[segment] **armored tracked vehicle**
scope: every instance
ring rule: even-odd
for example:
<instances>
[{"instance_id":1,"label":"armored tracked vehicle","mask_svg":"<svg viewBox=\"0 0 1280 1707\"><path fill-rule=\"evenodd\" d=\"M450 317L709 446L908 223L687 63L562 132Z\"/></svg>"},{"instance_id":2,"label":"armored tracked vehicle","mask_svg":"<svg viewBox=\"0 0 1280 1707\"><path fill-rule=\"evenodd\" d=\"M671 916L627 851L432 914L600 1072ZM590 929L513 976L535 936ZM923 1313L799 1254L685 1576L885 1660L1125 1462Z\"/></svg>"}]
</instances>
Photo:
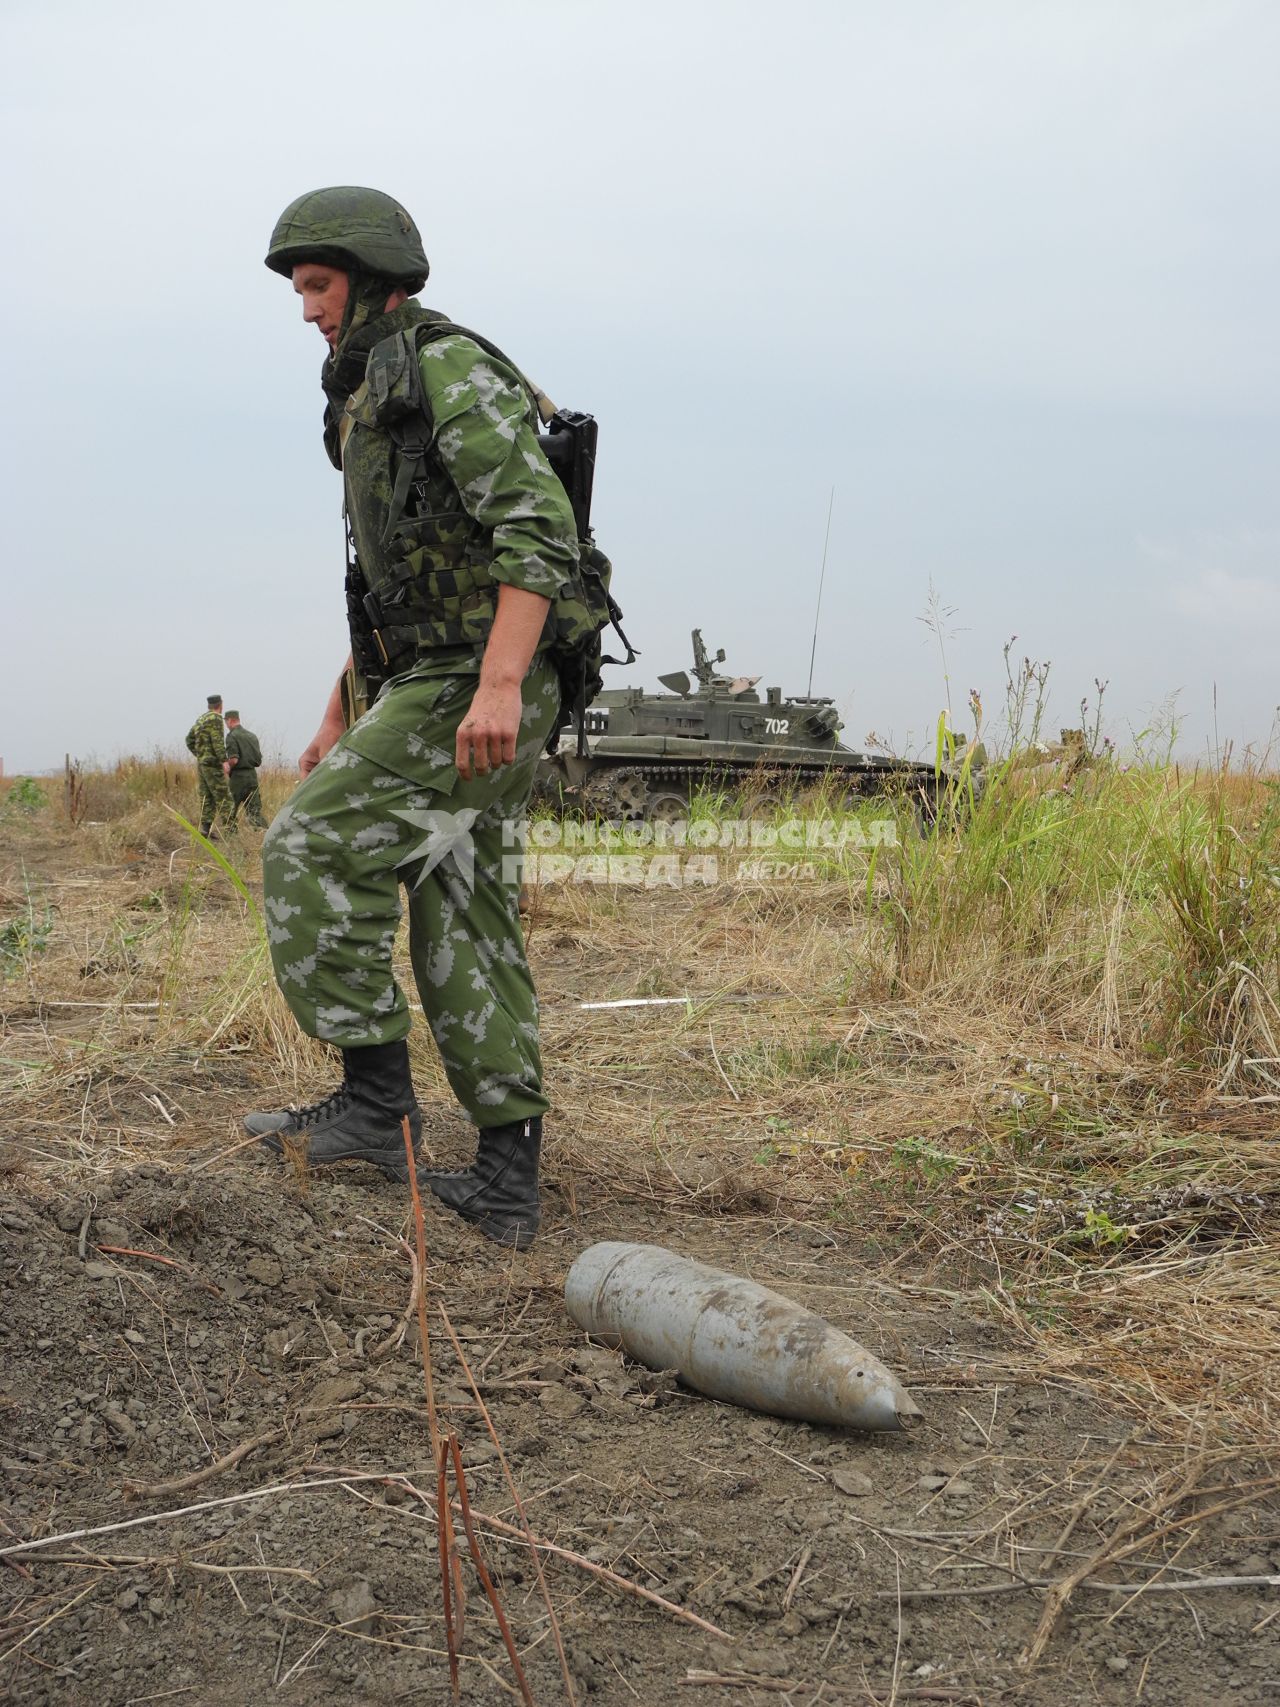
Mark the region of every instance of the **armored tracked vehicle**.
<instances>
[{"instance_id":1,"label":"armored tracked vehicle","mask_svg":"<svg viewBox=\"0 0 1280 1707\"><path fill-rule=\"evenodd\" d=\"M824 786L844 798L895 791L928 812L935 801L939 782L932 765L852 750L837 739L842 725L830 697L807 696L785 699L778 687L757 691L758 677L718 674L726 654L708 655L700 630L693 630L693 680L682 670L658 678L666 693L629 689L603 691L587 710L584 740L577 744L568 730L561 750L541 762L536 788L538 798L608 820L671 820L686 817L692 795L703 788L757 789L764 796Z\"/></svg>"}]
</instances>

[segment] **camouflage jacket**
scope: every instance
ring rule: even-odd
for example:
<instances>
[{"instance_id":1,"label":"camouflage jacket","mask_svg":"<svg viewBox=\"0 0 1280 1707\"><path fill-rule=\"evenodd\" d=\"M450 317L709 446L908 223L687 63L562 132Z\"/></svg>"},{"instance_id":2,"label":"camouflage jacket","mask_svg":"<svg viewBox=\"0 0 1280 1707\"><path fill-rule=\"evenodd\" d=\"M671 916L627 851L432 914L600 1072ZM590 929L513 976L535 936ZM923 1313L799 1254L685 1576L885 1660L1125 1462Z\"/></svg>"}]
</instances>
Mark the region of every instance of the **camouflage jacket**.
<instances>
[{"instance_id":1,"label":"camouflage jacket","mask_svg":"<svg viewBox=\"0 0 1280 1707\"><path fill-rule=\"evenodd\" d=\"M186 745L199 764L222 764L226 756L223 729L223 718L220 712L210 709L197 720L186 736Z\"/></svg>"},{"instance_id":2,"label":"camouflage jacket","mask_svg":"<svg viewBox=\"0 0 1280 1707\"><path fill-rule=\"evenodd\" d=\"M381 619L375 624L391 646L393 670L404 671L425 655L443 649L478 656L493 621L498 583L513 585L551 600L574 576L578 560L577 529L567 495L538 441L536 406L519 372L463 334L452 333L421 344L419 364L431 435L424 479L416 484L406 511L389 531L399 454L365 382L348 398L338 429L350 527L357 556ZM414 302L386 317L395 331L434 318Z\"/></svg>"},{"instance_id":3,"label":"camouflage jacket","mask_svg":"<svg viewBox=\"0 0 1280 1707\"><path fill-rule=\"evenodd\" d=\"M228 730L225 737L226 756L233 761L233 774L258 768L262 762L262 752L257 737L241 724Z\"/></svg>"}]
</instances>

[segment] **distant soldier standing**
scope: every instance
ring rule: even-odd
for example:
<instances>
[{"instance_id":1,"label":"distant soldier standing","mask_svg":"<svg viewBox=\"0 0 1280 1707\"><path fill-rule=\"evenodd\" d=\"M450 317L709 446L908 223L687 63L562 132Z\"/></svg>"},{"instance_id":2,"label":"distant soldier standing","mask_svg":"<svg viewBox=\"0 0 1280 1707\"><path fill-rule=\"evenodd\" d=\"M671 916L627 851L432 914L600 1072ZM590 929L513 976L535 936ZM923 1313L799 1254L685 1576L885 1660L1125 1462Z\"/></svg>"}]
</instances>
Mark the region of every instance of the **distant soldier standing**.
<instances>
[{"instance_id":1,"label":"distant soldier standing","mask_svg":"<svg viewBox=\"0 0 1280 1707\"><path fill-rule=\"evenodd\" d=\"M278 1153L286 1140L303 1143L311 1163L364 1159L395 1179L408 1177L400 1121L421 1126L406 1047L411 1014L390 962L406 886L414 978L452 1089L479 1132L475 1163L459 1172L419 1171L437 1197L495 1241L523 1249L537 1232L543 1095L536 998L524 951L504 824L523 819L539 752L562 719L562 683L551 650L597 632L579 573L578 528L572 505L538 438L538 406L524 377L491 345L414 300L429 271L418 230L404 209L380 191L340 186L300 196L277 221L265 264L289 280L331 350L323 370L326 451L343 474L349 535L348 606L355 664L383 684L373 706L344 733L342 677L300 765L304 780L271 825L263 846L264 909L277 981L301 1027L341 1048L345 1080L333 1094L305 1108L249 1114L244 1125Z\"/></svg>"},{"instance_id":2,"label":"distant soldier standing","mask_svg":"<svg viewBox=\"0 0 1280 1707\"><path fill-rule=\"evenodd\" d=\"M236 818L243 812L252 826L260 828L265 827L257 775L262 762L262 751L257 737L242 724L237 711L228 709L225 714L227 729L225 740L226 757L231 769L227 774Z\"/></svg>"},{"instance_id":3,"label":"distant soldier standing","mask_svg":"<svg viewBox=\"0 0 1280 1707\"><path fill-rule=\"evenodd\" d=\"M196 759L200 796L200 832L208 837L215 823L231 828L234 817L234 807L226 773L226 753L223 730L222 699L220 695L209 695L207 699L208 710L198 718L186 736L186 746Z\"/></svg>"}]
</instances>

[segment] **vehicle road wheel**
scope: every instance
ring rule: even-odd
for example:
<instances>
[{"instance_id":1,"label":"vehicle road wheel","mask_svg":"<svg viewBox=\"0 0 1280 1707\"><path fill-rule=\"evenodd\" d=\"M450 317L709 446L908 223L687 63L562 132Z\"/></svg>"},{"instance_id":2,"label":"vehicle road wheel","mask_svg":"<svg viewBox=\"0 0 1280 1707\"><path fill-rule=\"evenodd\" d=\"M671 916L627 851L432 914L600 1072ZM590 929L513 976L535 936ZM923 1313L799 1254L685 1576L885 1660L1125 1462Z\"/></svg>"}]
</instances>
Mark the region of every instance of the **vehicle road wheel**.
<instances>
[{"instance_id":1,"label":"vehicle road wheel","mask_svg":"<svg viewBox=\"0 0 1280 1707\"><path fill-rule=\"evenodd\" d=\"M689 813L689 802L686 797L669 788L659 788L650 790L645 805L644 816L648 821L668 824L688 819Z\"/></svg>"}]
</instances>

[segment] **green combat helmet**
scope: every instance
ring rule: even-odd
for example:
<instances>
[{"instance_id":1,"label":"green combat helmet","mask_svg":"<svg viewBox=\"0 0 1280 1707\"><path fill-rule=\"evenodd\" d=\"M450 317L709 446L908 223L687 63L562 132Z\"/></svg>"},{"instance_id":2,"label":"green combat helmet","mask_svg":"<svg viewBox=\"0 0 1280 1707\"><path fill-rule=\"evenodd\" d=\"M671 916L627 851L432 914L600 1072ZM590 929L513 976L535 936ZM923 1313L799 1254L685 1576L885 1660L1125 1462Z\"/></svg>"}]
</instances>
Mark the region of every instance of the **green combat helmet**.
<instances>
[{"instance_id":1,"label":"green combat helmet","mask_svg":"<svg viewBox=\"0 0 1280 1707\"><path fill-rule=\"evenodd\" d=\"M391 197L377 190L354 186L336 186L309 192L295 199L282 213L273 230L265 266L288 278L299 261L324 260L349 268L352 261L366 273L403 285L411 295L420 290L428 277L429 265L418 230L409 214Z\"/></svg>"}]
</instances>

